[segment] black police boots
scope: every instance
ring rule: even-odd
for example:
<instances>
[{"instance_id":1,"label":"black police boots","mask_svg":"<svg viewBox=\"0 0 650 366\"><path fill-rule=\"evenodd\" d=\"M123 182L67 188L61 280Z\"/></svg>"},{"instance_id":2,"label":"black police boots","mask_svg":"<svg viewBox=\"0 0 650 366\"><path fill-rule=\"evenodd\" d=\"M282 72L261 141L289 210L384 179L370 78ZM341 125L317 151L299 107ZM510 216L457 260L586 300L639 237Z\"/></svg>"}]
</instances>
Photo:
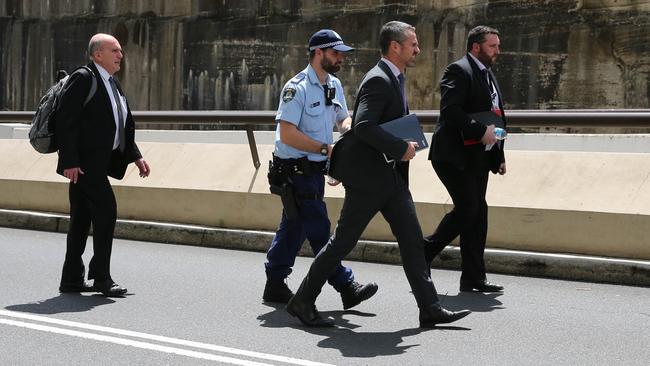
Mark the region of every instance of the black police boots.
<instances>
[{"instance_id":1,"label":"black police boots","mask_svg":"<svg viewBox=\"0 0 650 366\"><path fill-rule=\"evenodd\" d=\"M291 298L294 294L288 287L285 281L269 280L267 279L263 295L263 300L266 302L288 303Z\"/></svg>"},{"instance_id":2,"label":"black police boots","mask_svg":"<svg viewBox=\"0 0 650 366\"><path fill-rule=\"evenodd\" d=\"M343 303L343 307L345 310L349 309L370 298L376 293L378 289L378 285L374 282L362 285L355 281L352 281L347 287L343 288L340 292L341 298Z\"/></svg>"}]
</instances>

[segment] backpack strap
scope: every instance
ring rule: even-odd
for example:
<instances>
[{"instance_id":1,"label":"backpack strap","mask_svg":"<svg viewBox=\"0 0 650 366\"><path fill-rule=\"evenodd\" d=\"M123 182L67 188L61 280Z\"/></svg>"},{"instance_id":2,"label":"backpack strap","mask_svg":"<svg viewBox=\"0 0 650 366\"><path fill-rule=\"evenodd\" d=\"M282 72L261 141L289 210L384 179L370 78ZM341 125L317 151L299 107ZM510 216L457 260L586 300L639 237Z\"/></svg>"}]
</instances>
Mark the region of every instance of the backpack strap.
<instances>
[{"instance_id":1,"label":"backpack strap","mask_svg":"<svg viewBox=\"0 0 650 366\"><path fill-rule=\"evenodd\" d=\"M87 103L91 100L95 93L97 89L97 81L93 71L88 67L86 66L82 66L78 68L74 71L74 73L78 71L82 73L85 71L90 75L91 79L91 86L88 94L87 97L84 102L83 105L85 107Z\"/></svg>"}]
</instances>

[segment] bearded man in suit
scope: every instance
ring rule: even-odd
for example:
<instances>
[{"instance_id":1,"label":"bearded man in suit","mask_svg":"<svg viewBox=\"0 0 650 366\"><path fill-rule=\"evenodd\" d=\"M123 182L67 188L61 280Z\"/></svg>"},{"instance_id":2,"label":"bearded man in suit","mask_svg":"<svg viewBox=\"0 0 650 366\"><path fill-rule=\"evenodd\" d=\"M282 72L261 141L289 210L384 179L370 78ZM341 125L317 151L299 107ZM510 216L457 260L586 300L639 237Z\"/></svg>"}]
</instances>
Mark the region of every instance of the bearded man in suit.
<instances>
[{"instance_id":1,"label":"bearded man in suit","mask_svg":"<svg viewBox=\"0 0 650 366\"><path fill-rule=\"evenodd\" d=\"M500 51L499 31L486 26L477 26L469 32L467 40L467 55L447 66L440 83L441 96L440 115L433 137L429 157L436 173L448 191L454 204L453 210L445 215L432 235L424 238L426 259L428 264L455 238L459 235L462 261L462 272L460 280L460 291L475 292L502 292L504 287L487 281L484 257L488 223L488 210L486 194L489 172L506 174L506 166L502 141L497 141L494 124L487 125L473 119L472 114L492 111L502 124L506 125L501 91L491 68L495 63Z\"/></svg>"},{"instance_id":2,"label":"bearded man in suit","mask_svg":"<svg viewBox=\"0 0 650 366\"><path fill-rule=\"evenodd\" d=\"M120 69L123 56L121 45L116 38L110 35L100 33L94 35L89 42L88 53L91 61L87 66L92 72L82 69L71 74L66 84L56 115L56 135L58 147L58 161L57 172L69 179L70 223L67 239L67 247L59 291L63 293L88 292L99 292L107 296L123 296L128 290L113 281L110 272L110 261L114 231L117 215L117 204L108 176L118 179L123 179L128 164L135 162L141 178L150 175L150 168L142 156L134 140L135 127L129 106L120 86L113 76ZM92 286L85 280L85 268L82 258L91 225L93 229L93 256L89 264L88 279L94 279ZM84 102L96 83L96 91L88 101Z\"/></svg>"}]
</instances>

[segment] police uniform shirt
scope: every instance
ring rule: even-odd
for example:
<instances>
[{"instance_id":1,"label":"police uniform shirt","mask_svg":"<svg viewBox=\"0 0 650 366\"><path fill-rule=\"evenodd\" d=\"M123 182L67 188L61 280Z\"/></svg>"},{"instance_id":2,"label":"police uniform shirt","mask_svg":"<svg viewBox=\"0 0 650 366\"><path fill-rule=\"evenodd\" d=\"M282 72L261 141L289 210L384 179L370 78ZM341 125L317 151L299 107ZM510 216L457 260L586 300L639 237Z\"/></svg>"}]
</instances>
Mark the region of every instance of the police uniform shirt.
<instances>
[{"instance_id":1,"label":"police uniform shirt","mask_svg":"<svg viewBox=\"0 0 650 366\"><path fill-rule=\"evenodd\" d=\"M298 150L281 142L280 137L280 120L296 125L297 129L314 140L329 144L333 143L333 130L335 123L343 120L349 116L348 110L345 100L342 86L339 79L329 74L326 83L329 88L335 88L335 94L331 105L327 106L323 86L320 82L314 69L310 65L285 84L281 94L278 110L275 118L278 123L275 136L275 148L274 155L281 159L296 159L306 156L311 161L325 161L327 157L314 153Z\"/></svg>"}]
</instances>

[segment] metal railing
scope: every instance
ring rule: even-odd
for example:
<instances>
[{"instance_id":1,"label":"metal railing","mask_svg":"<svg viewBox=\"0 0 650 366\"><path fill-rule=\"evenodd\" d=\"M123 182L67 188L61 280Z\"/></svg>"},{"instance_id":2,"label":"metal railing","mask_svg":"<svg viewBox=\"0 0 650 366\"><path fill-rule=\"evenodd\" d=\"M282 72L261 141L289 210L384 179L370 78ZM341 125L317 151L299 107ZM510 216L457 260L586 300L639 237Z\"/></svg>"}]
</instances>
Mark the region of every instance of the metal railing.
<instances>
[{"instance_id":1,"label":"metal railing","mask_svg":"<svg viewBox=\"0 0 650 366\"><path fill-rule=\"evenodd\" d=\"M605 127L643 127L650 128L650 110L644 109L616 110L612 109L594 109L590 110L511 110L507 112L508 123L509 127L592 127L596 128ZM159 124L161 129L165 129L165 125L202 124L217 125L275 124L276 111L133 111L133 115L137 125L146 124ZM34 111L0 111L0 122L28 123L33 119ZM434 125L439 115L439 110L419 110L414 112L422 125Z\"/></svg>"},{"instance_id":2,"label":"metal railing","mask_svg":"<svg viewBox=\"0 0 650 366\"><path fill-rule=\"evenodd\" d=\"M508 127L517 128L546 127L589 128L650 128L650 109L583 109L579 110L511 110L507 112ZM275 111L132 111L137 127L145 127L149 129L174 129L184 125L195 125L209 127L230 126L246 131L253 161L255 168L259 168L260 164L254 133L256 126L265 125L271 126L275 124ZM34 115L34 111L0 111L0 123L30 123ZM417 114L418 119L423 126L434 126L440 113L436 110L419 110L411 112Z\"/></svg>"}]
</instances>

